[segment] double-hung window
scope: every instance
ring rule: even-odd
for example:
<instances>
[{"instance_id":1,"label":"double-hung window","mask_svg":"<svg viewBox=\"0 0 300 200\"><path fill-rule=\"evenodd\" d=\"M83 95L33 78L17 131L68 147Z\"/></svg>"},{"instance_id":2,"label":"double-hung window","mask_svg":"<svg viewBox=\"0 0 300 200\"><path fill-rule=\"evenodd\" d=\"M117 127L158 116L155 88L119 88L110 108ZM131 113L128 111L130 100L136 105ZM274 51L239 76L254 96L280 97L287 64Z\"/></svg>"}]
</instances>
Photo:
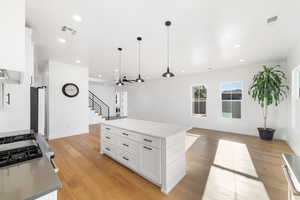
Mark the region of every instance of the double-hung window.
<instances>
[{"instance_id":1,"label":"double-hung window","mask_svg":"<svg viewBox=\"0 0 300 200\"><path fill-rule=\"evenodd\" d=\"M205 86L204 85L200 85L198 86L193 86L192 89L192 114L196 116L199 116L206 117L207 114L206 109L207 94L207 90Z\"/></svg>"},{"instance_id":2,"label":"double-hung window","mask_svg":"<svg viewBox=\"0 0 300 200\"><path fill-rule=\"evenodd\" d=\"M242 82L225 82L221 84L221 89L222 109L222 114L224 118L241 118L241 112L242 92Z\"/></svg>"}]
</instances>

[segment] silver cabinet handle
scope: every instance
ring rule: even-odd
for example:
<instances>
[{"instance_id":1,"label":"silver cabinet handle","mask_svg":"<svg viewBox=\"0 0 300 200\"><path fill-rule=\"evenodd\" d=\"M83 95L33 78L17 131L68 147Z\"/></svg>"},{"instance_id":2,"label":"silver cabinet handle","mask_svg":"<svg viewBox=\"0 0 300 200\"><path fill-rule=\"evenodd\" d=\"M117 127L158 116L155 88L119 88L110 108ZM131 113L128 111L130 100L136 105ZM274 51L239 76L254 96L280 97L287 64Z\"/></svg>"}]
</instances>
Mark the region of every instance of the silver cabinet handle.
<instances>
[{"instance_id":1,"label":"silver cabinet handle","mask_svg":"<svg viewBox=\"0 0 300 200\"><path fill-rule=\"evenodd\" d=\"M128 134L126 133L122 133L123 135L128 136Z\"/></svg>"},{"instance_id":2,"label":"silver cabinet handle","mask_svg":"<svg viewBox=\"0 0 300 200\"><path fill-rule=\"evenodd\" d=\"M111 138L107 136L104 138L110 139L111 139Z\"/></svg>"},{"instance_id":3,"label":"silver cabinet handle","mask_svg":"<svg viewBox=\"0 0 300 200\"><path fill-rule=\"evenodd\" d=\"M124 160L129 161L129 158L125 157L122 157Z\"/></svg>"},{"instance_id":4,"label":"silver cabinet handle","mask_svg":"<svg viewBox=\"0 0 300 200\"><path fill-rule=\"evenodd\" d=\"M143 149L152 150L152 148L146 146L142 146L145 148Z\"/></svg>"},{"instance_id":5,"label":"silver cabinet handle","mask_svg":"<svg viewBox=\"0 0 300 200\"><path fill-rule=\"evenodd\" d=\"M107 130L111 130L111 129L106 127L105 129Z\"/></svg>"},{"instance_id":6,"label":"silver cabinet handle","mask_svg":"<svg viewBox=\"0 0 300 200\"><path fill-rule=\"evenodd\" d=\"M104 148L108 151L112 151L108 148Z\"/></svg>"},{"instance_id":7,"label":"silver cabinet handle","mask_svg":"<svg viewBox=\"0 0 300 200\"><path fill-rule=\"evenodd\" d=\"M151 143L152 141L153 140L145 139L144 140L144 141L149 142Z\"/></svg>"},{"instance_id":8,"label":"silver cabinet handle","mask_svg":"<svg viewBox=\"0 0 300 200\"><path fill-rule=\"evenodd\" d=\"M9 92L7 95L7 104L10 105L11 101L10 95L11 96Z\"/></svg>"},{"instance_id":9,"label":"silver cabinet handle","mask_svg":"<svg viewBox=\"0 0 300 200\"><path fill-rule=\"evenodd\" d=\"M124 143L121 145L128 147L129 147L129 145Z\"/></svg>"},{"instance_id":10,"label":"silver cabinet handle","mask_svg":"<svg viewBox=\"0 0 300 200\"><path fill-rule=\"evenodd\" d=\"M50 162L54 169L54 172L57 173L59 172L59 169L56 165L53 159L54 158L50 159Z\"/></svg>"}]
</instances>

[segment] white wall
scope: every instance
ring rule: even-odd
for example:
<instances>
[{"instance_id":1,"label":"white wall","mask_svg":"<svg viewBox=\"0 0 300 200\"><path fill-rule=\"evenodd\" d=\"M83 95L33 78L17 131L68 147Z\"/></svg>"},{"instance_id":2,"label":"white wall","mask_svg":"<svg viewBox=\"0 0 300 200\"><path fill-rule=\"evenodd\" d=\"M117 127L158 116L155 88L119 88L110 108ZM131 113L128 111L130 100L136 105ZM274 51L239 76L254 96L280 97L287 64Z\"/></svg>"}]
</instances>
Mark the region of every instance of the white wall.
<instances>
[{"instance_id":1,"label":"white wall","mask_svg":"<svg viewBox=\"0 0 300 200\"><path fill-rule=\"evenodd\" d=\"M263 126L262 112L259 106L248 94L249 85L255 73L261 69L261 65L255 66L243 67L228 69L205 72L200 74L191 76L177 77L170 79L163 79L146 81L144 84L127 87L128 93L128 113L129 117L133 118L156 121L175 123L196 127L219 130L245 134L254 135L258 135L256 128ZM219 89L220 83L226 81L243 81L242 119L230 119L222 117L221 104L221 94ZM207 118L195 117L191 116L191 86L200 84L205 84L208 90L207 114ZM287 130L287 101L281 104L277 109L271 108L269 114L269 127L276 128L276 133L275 137L283 139L286 138ZM282 62L278 64L286 64Z\"/></svg>"},{"instance_id":2,"label":"white wall","mask_svg":"<svg viewBox=\"0 0 300 200\"><path fill-rule=\"evenodd\" d=\"M300 71L300 42L297 43L299 44L295 46L295 47L291 52L287 60L287 64L289 68L289 73L291 82L295 83L293 84L290 92L291 94L289 101L289 132L287 140L290 145L293 149L297 155L300 155L300 105L300 101L297 90L299 90L297 87L299 83L298 82L297 78L298 79L293 72Z\"/></svg>"},{"instance_id":3,"label":"white wall","mask_svg":"<svg viewBox=\"0 0 300 200\"><path fill-rule=\"evenodd\" d=\"M115 99L115 88L112 86L107 86L97 82L89 81L89 90L92 92L103 101L110 107L110 115L113 116L115 115L116 106Z\"/></svg>"},{"instance_id":4,"label":"white wall","mask_svg":"<svg viewBox=\"0 0 300 200\"><path fill-rule=\"evenodd\" d=\"M49 131L48 135L49 139L51 139L75 135L89 132L88 105L88 68L74 65L69 65L53 61L49 61L48 65L49 71L48 99L49 103L48 112ZM79 88L79 93L77 97L71 98L64 96L62 92L62 88L65 83L75 83ZM47 69L46 72L47 75Z\"/></svg>"}]
</instances>

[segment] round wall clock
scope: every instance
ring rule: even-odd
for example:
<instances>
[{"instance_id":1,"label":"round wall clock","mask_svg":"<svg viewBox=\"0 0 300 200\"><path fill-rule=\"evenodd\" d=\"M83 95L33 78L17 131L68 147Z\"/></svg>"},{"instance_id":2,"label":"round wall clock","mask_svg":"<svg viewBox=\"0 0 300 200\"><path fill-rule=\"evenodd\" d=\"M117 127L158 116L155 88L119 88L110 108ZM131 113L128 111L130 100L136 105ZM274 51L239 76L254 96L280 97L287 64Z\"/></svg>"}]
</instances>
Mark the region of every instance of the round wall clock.
<instances>
[{"instance_id":1,"label":"round wall clock","mask_svg":"<svg viewBox=\"0 0 300 200\"><path fill-rule=\"evenodd\" d=\"M79 89L77 85L73 83L67 83L62 87L62 91L65 96L70 97L76 97L79 93Z\"/></svg>"}]
</instances>

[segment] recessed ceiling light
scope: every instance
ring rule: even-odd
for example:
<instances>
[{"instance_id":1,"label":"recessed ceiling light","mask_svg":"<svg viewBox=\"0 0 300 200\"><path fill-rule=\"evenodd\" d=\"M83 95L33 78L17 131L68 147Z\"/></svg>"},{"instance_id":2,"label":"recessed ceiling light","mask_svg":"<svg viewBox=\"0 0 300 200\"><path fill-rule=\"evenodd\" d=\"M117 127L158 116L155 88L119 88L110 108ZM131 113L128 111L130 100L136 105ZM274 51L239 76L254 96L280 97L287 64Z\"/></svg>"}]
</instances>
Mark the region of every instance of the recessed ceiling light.
<instances>
[{"instance_id":1,"label":"recessed ceiling light","mask_svg":"<svg viewBox=\"0 0 300 200\"><path fill-rule=\"evenodd\" d=\"M234 48L240 48L242 46L240 44L236 44L235 43Z\"/></svg>"},{"instance_id":2,"label":"recessed ceiling light","mask_svg":"<svg viewBox=\"0 0 300 200\"><path fill-rule=\"evenodd\" d=\"M100 74L97 76L100 78L103 76Z\"/></svg>"},{"instance_id":3,"label":"recessed ceiling light","mask_svg":"<svg viewBox=\"0 0 300 200\"><path fill-rule=\"evenodd\" d=\"M64 38L60 38L57 40L61 43L66 43L66 40Z\"/></svg>"},{"instance_id":4,"label":"recessed ceiling light","mask_svg":"<svg viewBox=\"0 0 300 200\"><path fill-rule=\"evenodd\" d=\"M82 17L79 15L76 14L72 16L73 20L77 22L82 22Z\"/></svg>"},{"instance_id":5,"label":"recessed ceiling light","mask_svg":"<svg viewBox=\"0 0 300 200\"><path fill-rule=\"evenodd\" d=\"M120 70L118 69L113 70L116 72L117 72Z\"/></svg>"},{"instance_id":6,"label":"recessed ceiling light","mask_svg":"<svg viewBox=\"0 0 300 200\"><path fill-rule=\"evenodd\" d=\"M245 62L245 60L244 59L240 59L240 62Z\"/></svg>"},{"instance_id":7,"label":"recessed ceiling light","mask_svg":"<svg viewBox=\"0 0 300 200\"><path fill-rule=\"evenodd\" d=\"M183 73L186 71L182 70L180 71Z\"/></svg>"},{"instance_id":8,"label":"recessed ceiling light","mask_svg":"<svg viewBox=\"0 0 300 200\"><path fill-rule=\"evenodd\" d=\"M76 60L77 65L78 64L82 62L80 60Z\"/></svg>"}]
</instances>

